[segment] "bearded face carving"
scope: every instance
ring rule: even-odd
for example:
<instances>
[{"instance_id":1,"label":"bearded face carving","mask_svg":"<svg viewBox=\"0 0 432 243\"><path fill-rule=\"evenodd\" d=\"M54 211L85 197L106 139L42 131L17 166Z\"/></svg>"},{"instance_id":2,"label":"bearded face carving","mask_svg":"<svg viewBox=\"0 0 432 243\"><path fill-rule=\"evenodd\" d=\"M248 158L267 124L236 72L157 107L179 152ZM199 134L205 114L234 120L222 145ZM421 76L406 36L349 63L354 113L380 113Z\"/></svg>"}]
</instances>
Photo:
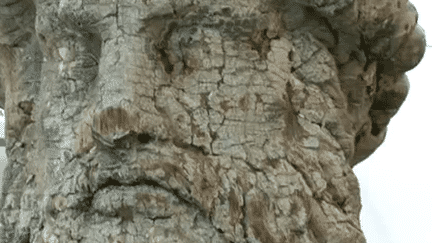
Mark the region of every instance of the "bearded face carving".
<instances>
[{"instance_id":1,"label":"bearded face carving","mask_svg":"<svg viewBox=\"0 0 432 243\"><path fill-rule=\"evenodd\" d=\"M364 241L358 217L361 208L357 181L351 168L371 155L384 140L388 124L407 96L410 84L404 73L419 64L425 50L425 37L417 23L417 12L410 2L386 0L381 3L339 2L318 5L313 1L221 1L210 4L174 1L153 1L106 3L90 1L9 1L0 3L1 45L0 107L5 109L8 159L0 205L5 243L27 239L31 242L103 241L128 242L151 242L157 239L182 242L262 242L307 242ZM333 218L348 223L332 228ZM64 227L66 221L74 227Z\"/></svg>"}]
</instances>

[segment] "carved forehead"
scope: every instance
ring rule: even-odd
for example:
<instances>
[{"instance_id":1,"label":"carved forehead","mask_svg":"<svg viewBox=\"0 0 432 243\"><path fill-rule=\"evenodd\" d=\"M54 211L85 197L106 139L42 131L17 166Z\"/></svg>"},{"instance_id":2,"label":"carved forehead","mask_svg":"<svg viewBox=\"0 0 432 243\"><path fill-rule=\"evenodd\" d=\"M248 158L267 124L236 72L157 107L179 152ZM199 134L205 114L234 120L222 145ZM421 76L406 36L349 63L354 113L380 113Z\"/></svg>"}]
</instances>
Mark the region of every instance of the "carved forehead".
<instances>
[{"instance_id":1,"label":"carved forehead","mask_svg":"<svg viewBox=\"0 0 432 243\"><path fill-rule=\"evenodd\" d=\"M68 39L73 39L75 43L87 43L84 45L97 47L101 43L126 35L131 36L145 36L157 43L167 34L175 28L189 27L198 25L218 29L223 25L222 32L227 36L236 39L242 36L249 36L254 29L264 29L274 24L264 15L260 12L266 9L265 5L259 6L260 1L255 1L251 4L245 4L241 1L222 1L211 4L205 3L192 3L188 1L146 1L134 3L130 1L123 1L119 3L83 1L80 6L71 1L61 1L57 3L49 2L38 3L35 27L40 39L48 39L51 46L58 46ZM88 43L97 40L95 45L88 45Z\"/></svg>"},{"instance_id":2,"label":"carved forehead","mask_svg":"<svg viewBox=\"0 0 432 243\"><path fill-rule=\"evenodd\" d=\"M214 1L214 3L200 2L196 3L191 1L144 1L140 2L124 1L120 3L82 1L82 4L77 6L76 2L70 1L60 1L56 3L49 1L37 4L37 28L40 30L52 30L72 24L64 19L70 20L76 18L75 24L81 24L98 28L101 30L114 23L109 21L112 18L116 19L115 24L119 27L123 27L125 32L133 31L134 27L138 30L144 22L152 20L175 20L180 22L190 20L200 20L211 17L253 17L259 15L268 8L266 5L261 5L259 0L245 2L241 1Z\"/></svg>"}]
</instances>

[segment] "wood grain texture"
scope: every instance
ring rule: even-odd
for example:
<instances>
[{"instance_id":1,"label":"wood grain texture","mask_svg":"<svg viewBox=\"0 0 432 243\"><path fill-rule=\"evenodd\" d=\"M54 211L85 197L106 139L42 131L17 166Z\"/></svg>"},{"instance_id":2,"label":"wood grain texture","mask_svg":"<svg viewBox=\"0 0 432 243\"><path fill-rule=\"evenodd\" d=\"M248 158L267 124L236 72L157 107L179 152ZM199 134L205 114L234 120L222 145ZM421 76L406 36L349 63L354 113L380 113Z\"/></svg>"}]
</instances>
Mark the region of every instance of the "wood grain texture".
<instances>
[{"instance_id":1,"label":"wood grain texture","mask_svg":"<svg viewBox=\"0 0 432 243\"><path fill-rule=\"evenodd\" d=\"M0 242L300 242L365 242L359 219L361 204L358 181L351 169L373 153L384 141L388 124L406 98L409 88L405 72L415 67L423 57L425 48L424 34L417 25L418 16L414 7L405 0L291 0L141 1L70 0L54 1L11 0L0 6L0 104L6 114L5 143L8 160L4 171L0 204Z\"/></svg>"}]
</instances>

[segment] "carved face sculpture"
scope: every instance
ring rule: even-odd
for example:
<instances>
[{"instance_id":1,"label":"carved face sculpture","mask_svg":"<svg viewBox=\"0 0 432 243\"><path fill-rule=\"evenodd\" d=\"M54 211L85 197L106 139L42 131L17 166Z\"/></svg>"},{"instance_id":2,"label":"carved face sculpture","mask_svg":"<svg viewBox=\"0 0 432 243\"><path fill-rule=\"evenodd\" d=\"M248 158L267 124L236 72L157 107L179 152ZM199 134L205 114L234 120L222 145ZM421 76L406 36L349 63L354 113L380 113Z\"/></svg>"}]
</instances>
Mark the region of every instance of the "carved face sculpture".
<instances>
[{"instance_id":1,"label":"carved face sculpture","mask_svg":"<svg viewBox=\"0 0 432 243\"><path fill-rule=\"evenodd\" d=\"M10 239L26 237L33 242L244 242L305 242L364 242L359 222L360 202L358 184L351 167L369 156L384 140L387 124L406 98L409 84L404 72L417 65L424 53L425 37L417 25L417 14L410 2L386 0L381 3L345 3L317 5L312 1L220 1L198 3L194 1L44 1L34 2L10 0L0 6L2 27L1 48L1 102L6 112L6 133L9 162L1 200L3 232Z\"/></svg>"}]
</instances>

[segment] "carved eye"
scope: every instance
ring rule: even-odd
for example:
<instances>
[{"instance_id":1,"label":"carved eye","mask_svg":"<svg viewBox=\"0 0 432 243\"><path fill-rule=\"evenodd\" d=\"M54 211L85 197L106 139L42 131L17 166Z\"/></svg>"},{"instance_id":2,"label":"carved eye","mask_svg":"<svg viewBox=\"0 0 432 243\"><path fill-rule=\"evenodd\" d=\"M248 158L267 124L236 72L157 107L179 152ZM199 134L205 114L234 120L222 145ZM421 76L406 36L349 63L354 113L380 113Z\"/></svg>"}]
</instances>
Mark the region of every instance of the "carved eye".
<instances>
[{"instance_id":1,"label":"carved eye","mask_svg":"<svg viewBox=\"0 0 432 243\"><path fill-rule=\"evenodd\" d=\"M75 58L76 66L77 67L86 68L93 67L97 65L98 65L98 63L96 59L93 55L80 55Z\"/></svg>"},{"instance_id":2,"label":"carved eye","mask_svg":"<svg viewBox=\"0 0 432 243\"><path fill-rule=\"evenodd\" d=\"M71 66L68 73L70 78L77 80L81 80L87 82L89 82L93 80L98 74L98 63L96 58L91 54L87 54L81 55L81 54L77 56L76 56L74 61Z\"/></svg>"}]
</instances>

